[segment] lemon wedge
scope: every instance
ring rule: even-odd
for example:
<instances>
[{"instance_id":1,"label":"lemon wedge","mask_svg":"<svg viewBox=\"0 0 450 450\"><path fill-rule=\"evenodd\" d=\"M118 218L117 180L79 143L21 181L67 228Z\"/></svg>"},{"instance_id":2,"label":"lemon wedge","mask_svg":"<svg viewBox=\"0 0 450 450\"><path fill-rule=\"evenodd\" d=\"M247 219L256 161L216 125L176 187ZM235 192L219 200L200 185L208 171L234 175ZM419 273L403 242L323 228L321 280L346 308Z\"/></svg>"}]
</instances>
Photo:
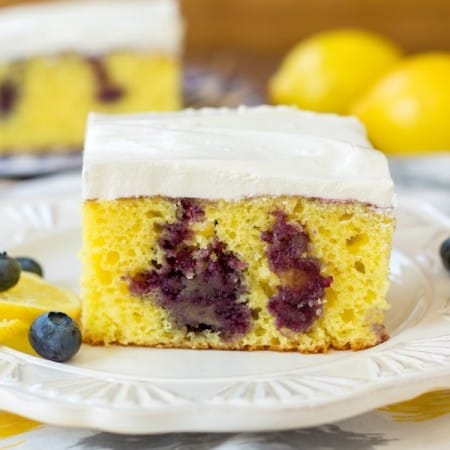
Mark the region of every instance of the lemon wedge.
<instances>
[{"instance_id":1,"label":"lemon wedge","mask_svg":"<svg viewBox=\"0 0 450 450\"><path fill-rule=\"evenodd\" d=\"M17 285L10 289L0 293L0 318L7 323L7 321L21 321L28 325L37 317L45 312L52 311L63 312L70 316L77 321L80 319L81 303L79 299L75 294L68 290L54 286L35 274L23 271Z\"/></svg>"},{"instance_id":2,"label":"lemon wedge","mask_svg":"<svg viewBox=\"0 0 450 450\"><path fill-rule=\"evenodd\" d=\"M0 319L0 344L2 344L6 341L22 333L28 329L28 325L24 322L20 320L16 319L10 319L12 320L4 319Z\"/></svg>"},{"instance_id":3,"label":"lemon wedge","mask_svg":"<svg viewBox=\"0 0 450 450\"><path fill-rule=\"evenodd\" d=\"M413 56L406 58L369 89L367 93L356 101L354 105L350 108L350 112L360 118L366 126L369 136L375 147L388 153L403 156L439 151L450 151L450 135L449 128L450 106L450 52L431 52Z\"/></svg>"}]
</instances>

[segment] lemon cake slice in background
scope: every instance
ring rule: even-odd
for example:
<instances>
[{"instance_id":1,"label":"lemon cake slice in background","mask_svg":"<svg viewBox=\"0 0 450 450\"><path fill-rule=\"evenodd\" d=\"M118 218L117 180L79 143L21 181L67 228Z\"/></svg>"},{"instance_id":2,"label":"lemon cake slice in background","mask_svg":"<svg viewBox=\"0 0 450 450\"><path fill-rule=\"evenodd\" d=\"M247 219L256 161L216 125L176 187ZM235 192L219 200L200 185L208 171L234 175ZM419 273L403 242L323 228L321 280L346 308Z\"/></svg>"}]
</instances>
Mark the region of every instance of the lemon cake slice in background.
<instances>
[{"instance_id":1,"label":"lemon cake slice in background","mask_svg":"<svg viewBox=\"0 0 450 450\"><path fill-rule=\"evenodd\" d=\"M94 344L117 344L168 347L321 352L330 349L364 349L387 339L383 323L388 283L388 270L394 221L393 208L393 185L384 155L370 147L363 127L356 119L298 111L292 107L265 107L191 110L175 113L112 116L92 115L89 120L85 147L83 175L82 323L85 341Z\"/></svg>"},{"instance_id":2,"label":"lemon cake slice in background","mask_svg":"<svg viewBox=\"0 0 450 450\"><path fill-rule=\"evenodd\" d=\"M111 0L45 2L41 3L0 9L0 154L62 152L82 149L87 112L96 111L112 113L178 109L181 103L180 54L182 27L176 0L133 0L129 1Z\"/></svg>"}]
</instances>

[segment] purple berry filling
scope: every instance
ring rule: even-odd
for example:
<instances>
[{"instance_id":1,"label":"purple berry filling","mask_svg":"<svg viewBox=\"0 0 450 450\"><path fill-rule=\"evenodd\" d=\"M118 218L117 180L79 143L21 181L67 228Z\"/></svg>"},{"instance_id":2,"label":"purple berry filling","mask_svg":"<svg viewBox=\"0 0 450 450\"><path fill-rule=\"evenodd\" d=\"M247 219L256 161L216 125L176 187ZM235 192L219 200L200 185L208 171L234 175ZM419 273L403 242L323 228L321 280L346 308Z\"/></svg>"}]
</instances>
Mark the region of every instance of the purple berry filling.
<instances>
[{"instance_id":1,"label":"purple berry filling","mask_svg":"<svg viewBox=\"0 0 450 450\"><path fill-rule=\"evenodd\" d=\"M97 94L97 98L101 101L105 103L112 103L117 101L121 99L124 94L124 92L123 88L116 86L103 86L98 90Z\"/></svg>"},{"instance_id":2,"label":"purple berry filling","mask_svg":"<svg viewBox=\"0 0 450 450\"><path fill-rule=\"evenodd\" d=\"M97 90L96 95L97 99L105 103L110 103L115 102L121 99L125 93L124 89L118 86L113 85L113 84L109 77L105 66L103 62L100 58L93 58L88 59L93 71L97 84Z\"/></svg>"},{"instance_id":3,"label":"purple berry filling","mask_svg":"<svg viewBox=\"0 0 450 450\"><path fill-rule=\"evenodd\" d=\"M0 85L0 116L6 116L11 113L17 100L18 96L18 90L16 84L8 80L4 80Z\"/></svg>"},{"instance_id":4,"label":"purple berry filling","mask_svg":"<svg viewBox=\"0 0 450 450\"><path fill-rule=\"evenodd\" d=\"M190 224L204 219L204 212L197 201L189 199L180 199L178 203L177 221L162 226L158 244L164 254L162 264L153 263L154 268L139 273L131 277L129 286L132 294L144 298L150 294L156 294L155 299L158 305L166 309L177 326L192 331L203 331L208 330L219 333L224 342L235 339L250 331L251 312L247 304L240 299L247 291L242 279L243 272L247 266L235 254L227 249L225 244L216 238L204 248L199 248L186 242L192 235Z\"/></svg>"},{"instance_id":5,"label":"purple berry filling","mask_svg":"<svg viewBox=\"0 0 450 450\"><path fill-rule=\"evenodd\" d=\"M307 233L300 227L287 223L287 215L281 211L275 211L276 220L272 230L263 232L261 236L262 240L267 243L266 255L269 261L270 269L280 277L281 284L276 295L269 299L268 309L276 319L276 324L279 329L286 328L298 332L306 332L311 328L315 321L323 313L323 305L324 289L332 284L332 277L323 277L320 273L320 264L318 260L308 256L310 239Z\"/></svg>"}]
</instances>

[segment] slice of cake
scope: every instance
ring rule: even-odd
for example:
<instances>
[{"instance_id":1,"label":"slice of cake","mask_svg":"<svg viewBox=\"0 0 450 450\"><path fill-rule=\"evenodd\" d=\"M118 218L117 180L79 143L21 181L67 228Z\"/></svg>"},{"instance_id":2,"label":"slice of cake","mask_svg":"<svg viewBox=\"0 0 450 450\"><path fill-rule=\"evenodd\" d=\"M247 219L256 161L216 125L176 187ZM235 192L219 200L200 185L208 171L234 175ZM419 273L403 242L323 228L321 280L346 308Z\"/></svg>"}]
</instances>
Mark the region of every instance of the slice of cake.
<instances>
[{"instance_id":1,"label":"slice of cake","mask_svg":"<svg viewBox=\"0 0 450 450\"><path fill-rule=\"evenodd\" d=\"M86 342L94 344L133 344L142 346L319 352L331 349L360 349L372 346L386 339L382 316L387 307L388 269L394 221L393 210L393 185L384 155L370 147L363 128L357 119L305 112L286 107L258 107L254 108L190 110L176 113L113 116L91 115L88 125L83 173L82 323Z\"/></svg>"},{"instance_id":2,"label":"slice of cake","mask_svg":"<svg viewBox=\"0 0 450 450\"><path fill-rule=\"evenodd\" d=\"M176 2L172 0L91 0L87 1L64 1L12 7L0 9L0 155L7 154L74 151L82 148L87 112L94 111L113 113L179 109L181 101L180 63L179 58L182 33L182 27Z\"/></svg>"}]
</instances>

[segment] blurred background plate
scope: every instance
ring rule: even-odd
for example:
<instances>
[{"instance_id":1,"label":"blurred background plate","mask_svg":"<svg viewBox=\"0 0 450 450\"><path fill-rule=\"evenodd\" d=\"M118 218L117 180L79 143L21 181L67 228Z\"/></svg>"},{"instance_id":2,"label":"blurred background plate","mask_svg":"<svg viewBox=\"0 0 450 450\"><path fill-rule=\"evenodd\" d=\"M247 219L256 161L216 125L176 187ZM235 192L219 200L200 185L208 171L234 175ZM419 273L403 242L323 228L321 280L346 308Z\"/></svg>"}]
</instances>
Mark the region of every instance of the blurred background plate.
<instances>
[{"instance_id":1,"label":"blurred background plate","mask_svg":"<svg viewBox=\"0 0 450 450\"><path fill-rule=\"evenodd\" d=\"M238 65L235 59L225 55L201 59L185 67L183 87L184 95L184 106L188 108L213 107L213 106L232 107L242 105L257 105L265 102L264 92L260 85L245 75L240 75ZM0 156L0 177L11 178L27 178L47 175L58 172L81 168L82 160L81 153L77 152L59 154L46 154L11 156Z\"/></svg>"},{"instance_id":2,"label":"blurred background plate","mask_svg":"<svg viewBox=\"0 0 450 450\"><path fill-rule=\"evenodd\" d=\"M69 153L71 154L51 155L31 155L9 156L0 156L0 177L21 178L46 175L53 173L77 168L81 167L82 157L80 153Z\"/></svg>"}]
</instances>

